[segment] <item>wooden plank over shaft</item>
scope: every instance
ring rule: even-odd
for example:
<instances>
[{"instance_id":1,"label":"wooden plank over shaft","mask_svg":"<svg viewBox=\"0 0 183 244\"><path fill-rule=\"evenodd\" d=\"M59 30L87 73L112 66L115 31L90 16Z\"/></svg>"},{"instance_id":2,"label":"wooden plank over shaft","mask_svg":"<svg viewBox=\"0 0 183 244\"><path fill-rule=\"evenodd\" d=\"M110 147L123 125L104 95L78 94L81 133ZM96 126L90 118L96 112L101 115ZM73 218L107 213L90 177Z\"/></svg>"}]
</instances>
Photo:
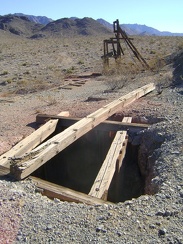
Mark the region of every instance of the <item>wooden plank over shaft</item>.
<instances>
[{"instance_id":1,"label":"wooden plank over shaft","mask_svg":"<svg viewBox=\"0 0 183 244\"><path fill-rule=\"evenodd\" d=\"M14 147L5 153L0 156L0 165L2 165L8 168L10 167L10 160L9 158L21 156L22 155L29 152L43 141L54 132L58 122L58 119L52 119L28 136L15 145ZM69 112L68 111L64 111L58 114L60 116L69 116Z\"/></svg>"},{"instance_id":2,"label":"wooden plank over shaft","mask_svg":"<svg viewBox=\"0 0 183 244\"><path fill-rule=\"evenodd\" d=\"M89 193L89 195L96 197L101 198L106 200L107 198L109 188L116 169L116 164L121 151L123 147L123 144L125 144L127 133L126 131L118 131L115 136L107 155L97 176L91 189ZM131 122L132 118L130 117L124 117L122 122Z\"/></svg>"},{"instance_id":3,"label":"wooden plank over shaft","mask_svg":"<svg viewBox=\"0 0 183 244\"><path fill-rule=\"evenodd\" d=\"M150 126L147 124L135 123L123 122L108 120L101 122L100 124L93 128L94 130L105 131L115 131L124 130L128 130L132 132L138 132L142 130L146 129ZM59 124L58 122L57 128L68 127L81 120L81 118L65 117L54 115L42 114L38 114L36 117L36 122L39 123L44 123L46 119L51 118L59 119Z\"/></svg>"},{"instance_id":4,"label":"wooden plank over shaft","mask_svg":"<svg viewBox=\"0 0 183 244\"><path fill-rule=\"evenodd\" d=\"M84 118L79 121L63 131L44 143L43 143L35 149L30 152L23 157L13 162L10 168L11 173L13 174L15 178L19 179L23 179L56 155L83 135L115 113L125 106L131 103L140 97L141 97L155 89L155 85L152 83L144 86L125 95L105 106L104 106L98 110Z\"/></svg>"},{"instance_id":5,"label":"wooden plank over shaft","mask_svg":"<svg viewBox=\"0 0 183 244\"><path fill-rule=\"evenodd\" d=\"M35 183L37 187L43 190L41 194L45 195L50 198L57 198L63 201L73 202L80 203L84 203L89 205L102 204L113 204L110 202L104 201L102 200L88 195L62 186L40 179L36 177L30 176L29 178Z\"/></svg>"}]
</instances>

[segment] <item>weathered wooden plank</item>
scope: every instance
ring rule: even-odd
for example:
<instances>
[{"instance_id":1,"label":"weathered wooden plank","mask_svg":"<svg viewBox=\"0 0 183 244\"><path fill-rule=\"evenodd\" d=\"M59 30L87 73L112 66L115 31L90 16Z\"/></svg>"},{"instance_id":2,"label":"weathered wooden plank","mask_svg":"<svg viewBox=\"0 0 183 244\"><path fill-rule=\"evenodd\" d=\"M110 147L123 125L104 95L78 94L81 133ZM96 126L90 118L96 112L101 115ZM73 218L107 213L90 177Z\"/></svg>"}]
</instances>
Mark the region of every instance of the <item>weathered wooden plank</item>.
<instances>
[{"instance_id":1,"label":"weathered wooden plank","mask_svg":"<svg viewBox=\"0 0 183 244\"><path fill-rule=\"evenodd\" d=\"M116 169L116 164L122 149L126 140L127 132L125 131L118 131L115 136L107 155L97 176L91 189L89 193L89 195L104 199L105 200L107 199L108 191L110 185ZM129 117L124 117L122 122L131 122L133 118Z\"/></svg>"},{"instance_id":2,"label":"weathered wooden plank","mask_svg":"<svg viewBox=\"0 0 183 244\"><path fill-rule=\"evenodd\" d=\"M32 177L29 177L36 185L38 188L42 189L41 193L52 199L57 198L63 201L73 202L80 203L84 203L89 205L102 204L113 204L110 202L104 201L102 200L88 195L62 186L40 179L36 177L30 176Z\"/></svg>"},{"instance_id":3,"label":"weathered wooden plank","mask_svg":"<svg viewBox=\"0 0 183 244\"><path fill-rule=\"evenodd\" d=\"M122 165L123 160L125 156L127 146L128 140L128 135L125 139L124 144L123 142L122 148L118 157L116 164L116 169L117 173L119 173Z\"/></svg>"},{"instance_id":4,"label":"weathered wooden plank","mask_svg":"<svg viewBox=\"0 0 183 244\"><path fill-rule=\"evenodd\" d=\"M121 179L120 180L121 176L121 175L120 171L125 157L127 148L128 140L128 135L127 135L121 149L120 153L116 162L116 168L114 176L115 188L116 193L115 196L115 201L118 202L119 200L120 189ZM132 120L132 118L130 117L126 117L122 120L125 121L131 122Z\"/></svg>"},{"instance_id":5,"label":"weathered wooden plank","mask_svg":"<svg viewBox=\"0 0 183 244\"><path fill-rule=\"evenodd\" d=\"M131 132L138 132L142 130L146 129L150 126L147 124L135 123L123 122L107 120L100 123L100 124L93 128L94 130L107 131L112 131L127 130ZM81 118L65 117L55 115L39 114L36 117L36 122L42 124L40 123L45 123L46 120L51 119L59 119L59 121L57 125L57 128L68 127L81 120Z\"/></svg>"},{"instance_id":6,"label":"weathered wooden plank","mask_svg":"<svg viewBox=\"0 0 183 244\"><path fill-rule=\"evenodd\" d=\"M126 95L125 95L109 104L101 108L93 113L82 119L63 131L44 143L43 143L35 149L30 152L23 157L13 162L10 168L13 175L18 179L23 179L60 152L83 135L111 116L125 106L134 101L140 97L146 94L155 89L153 82L140 88Z\"/></svg>"},{"instance_id":7,"label":"weathered wooden plank","mask_svg":"<svg viewBox=\"0 0 183 244\"><path fill-rule=\"evenodd\" d=\"M58 119L52 119L28 136L15 145L14 147L5 153L0 156L0 165L3 165L7 167L10 167L10 157L20 156L24 154L29 152L43 141L54 132L58 122ZM64 111L60 113L59 116L69 116L69 112L68 111Z\"/></svg>"},{"instance_id":8,"label":"weathered wooden plank","mask_svg":"<svg viewBox=\"0 0 183 244\"><path fill-rule=\"evenodd\" d=\"M100 123L100 124L93 128L93 130L106 131L111 131L128 130L129 132L133 132L135 133L148 128L151 125L147 124L135 123L122 122L116 121L107 120ZM45 121L45 119L50 118L59 118L59 122L58 123L57 128L63 129L63 127L67 127L66 128L81 120L81 118L74 118L70 117L66 118L60 116L50 115L40 114L36 117L36 121L38 121L38 123L41 123Z\"/></svg>"},{"instance_id":9,"label":"weathered wooden plank","mask_svg":"<svg viewBox=\"0 0 183 244\"><path fill-rule=\"evenodd\" d=\"M118 174L120 170L122 165L123 160L125 156L127 146L128 140L128 136L126 136L125 140L122 146L122 148L118 157L116 165L116 170ZM122 122L126 122L131 123L132 121L132 117L124 117Z\"/></svg>"},{"instance_id":10,"label":"weathered wooden plank","mask_svg":"<svg viewBox=\"0 0 183 244\"><path fill-rule=\"evenodd\" d=\"M99 198L102 198L107 195L106 193L108 190L112 180L116 167L116 162L117 160L124 141L125 141L126 136L127 132L125 131L118 131L113 141L106 157L97 176L91 189L89 193L89 195Z\"/></svg>"},{"instance_id":11,"label":"weathered wooden plank","mask_svg":"<svg viewBox=\"0 0 183 244\"><path fill-rule=\"evenodd\" d=\"M120 154L119 154L116 166L116 171L119 173L120 170L122 165L123 160L125 156L127 146L128 140L128 136L127 136L123 144ZM124 117L123 120L123 122L126 122L131 123L132 121L132 117Z\"/></svg>"}]
</instances>

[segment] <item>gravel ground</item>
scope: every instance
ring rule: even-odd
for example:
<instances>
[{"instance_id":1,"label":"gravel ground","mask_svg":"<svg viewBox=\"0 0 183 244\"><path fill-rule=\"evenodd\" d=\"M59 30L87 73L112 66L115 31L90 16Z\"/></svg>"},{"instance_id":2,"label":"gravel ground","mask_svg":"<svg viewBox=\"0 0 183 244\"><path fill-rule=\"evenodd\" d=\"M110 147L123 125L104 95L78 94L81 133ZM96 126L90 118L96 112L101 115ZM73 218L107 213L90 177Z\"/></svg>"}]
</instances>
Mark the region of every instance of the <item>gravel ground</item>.
<instances>
[{"instance_id":1,"label":"gravel ground","mask_svg":"<svg viewBox=\"0 0 183 244\"><path fill-rule=\"evenodd\" d=\"M160 78L159 74L139 79L114 93L105 93L106 85L102 78L90 80L80 88L75 88L67 91L57 88L23 96L1 98L1 119L0 123L1 139L1 154L22 138L31 133L35 127L34 121L37 113L47 113L56 114L64 110L69 110L72 116L83 116L98 109L103 105L153 80L157 85L158 89L119 112L126 116L145 119L153 124L148 130L140 133L137 137L133 138L132 144L140 144L141 150L139 157L147 160L139 160L142 173L146 177L145 194L122 203L89 206L81 204L62 202L57 199L51 200L37 192L33 183L28 179L18 182L9 177L0 177L0 243L126 243L183 243L183 140L182 136L183 128L182 124L183 118L183 105L182 101L183 87L181 82L159 89ZM102 98L106 100L85 102L89 97ZM167 66L166 75L173 72L172 66Z\"/></svg>"}]
</instances>

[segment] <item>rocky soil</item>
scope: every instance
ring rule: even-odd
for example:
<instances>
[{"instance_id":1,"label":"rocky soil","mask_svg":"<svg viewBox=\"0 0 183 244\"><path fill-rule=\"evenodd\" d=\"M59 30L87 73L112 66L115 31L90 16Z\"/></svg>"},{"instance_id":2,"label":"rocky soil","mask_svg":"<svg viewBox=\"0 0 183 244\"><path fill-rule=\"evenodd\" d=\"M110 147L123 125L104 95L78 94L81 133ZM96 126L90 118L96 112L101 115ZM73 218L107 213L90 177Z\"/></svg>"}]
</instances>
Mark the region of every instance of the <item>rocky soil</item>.
<instances>
[{"instance_id":1,"label":"rocky soil","mask_svg":"<svg viewBox=\"0 0 183 244\"><path fill-rule=\"evenodd\" d=\"M183 140L182 136L183 106L182 100L183 90L182 80L183 68L182 53L177 56L171 58L171 62L163 68L160 72L139 74L120 88L115 90L110 90L105 76L88 79L85 84L80 87L75 87L71 90L62 89L58 83L46 89L24 94L19 94L12 93L14 83L6 83L1 85L0 102L1 109L0 126L0 150L1 154L12 147L17 142L35 130L35 118L37 113L44 113L57 114L64 110L68 110L71 116L82 117L96 110L102 106L127 93L150 82L154 82L157 86L156 90L120 111L123 116L132 116L136 121L144 120L152 125L147 130L141 132L130 140L133 145L140 145L139 154L139 166L142 174L145 179L145 185L144 194L139 197L115 204L110 204L89 206L81 204L62 202L57 199L51 200L37 192L34 184L28 179L21 181L16 181L9 177L0 177L0 243L103 243L183 243Z\"/></svg>"}]
</instances>

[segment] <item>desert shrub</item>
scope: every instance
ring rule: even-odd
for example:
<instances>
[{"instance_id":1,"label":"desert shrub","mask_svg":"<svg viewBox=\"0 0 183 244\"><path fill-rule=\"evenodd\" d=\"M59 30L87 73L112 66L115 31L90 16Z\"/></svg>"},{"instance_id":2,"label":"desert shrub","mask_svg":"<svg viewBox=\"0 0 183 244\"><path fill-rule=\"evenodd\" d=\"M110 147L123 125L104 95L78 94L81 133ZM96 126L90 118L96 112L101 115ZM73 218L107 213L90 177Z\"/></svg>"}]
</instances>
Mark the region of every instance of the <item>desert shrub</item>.
<instances>
[{"instance_id":1,"label":"desert shrub","mask_svg":"<svg viewBox=\"0 0 183 244\"><path fill-rule=\"evenodd\" d=\"M84 61L83 60L79 60L78 63L80 65L84 64Z\"/></svg>"},{"instance_id":2,"label":"desert shrub","mask_svg":"<svg viewBox=\"0 0 183 244\"><path fill-rule=\"evenodd\" d=\"M3 71L0 75L3 75L1 76L6 75L8 74L8 71Z\"/></svg>"},{"instance_id":3,"label":"desert shrub","mask_svg":"<svg viewBox=\"0 0 183 244\"><path fill-rule=\"evenodd\" d=\"M106 85L107 85L108 89L113 91L116 90L123 88L126 84L128 80L128 76L120 76L116 77L111 77L105 81Z\"/></svg>"},{"instance_id":4,"label":"desert shrub","mask_svg":"<svg viewBox=\"0 0 183 244\"><path fill-rule=\"evenodd\" d=\"M72 66L71 67L65 70L64 70L66 74L69 74L74 73L72 72L76 69L74 68L76 67Z\"/></svg>"},{"instance_id":5,"label":"desert shrub","mask_svg":"<svg viewBox=\"0 0 183 244\"><path fill-rule=\"evenodd\" d=\"M151 49L150 54L156 54L156 51L152 50Z\"/></svg>"},{"instance_id":6,"label":"desert shrub","mask_svg":"<svg viewBox=\"0 0 183 244\"><path fill-rule=\"evenodd\" d=\"M150 67L153 71L158 73L165 65L166 63L164 59L165 58L162 58L158 56L155 57L148 62Z\"/></svg>"},{"instance_id":7,"label":"desert shrub","mask_svg":"<svg viewBox=\"0 0 183 244\"><path fill-rule=\"evenodd\" d=\"M178 50L183 50L183 41L179 43L178 46Z\"/></svg>"},{"instance_id":8,"label":"desert shrub","mask_svg":"<svg viewBox=\"0 0 183 244\"><path fill-rule=\"evenodd\" d=\"M28 64L29 63L26 62L22 63L22 66L27 66Z\"/></svg>"}]
</instances>

